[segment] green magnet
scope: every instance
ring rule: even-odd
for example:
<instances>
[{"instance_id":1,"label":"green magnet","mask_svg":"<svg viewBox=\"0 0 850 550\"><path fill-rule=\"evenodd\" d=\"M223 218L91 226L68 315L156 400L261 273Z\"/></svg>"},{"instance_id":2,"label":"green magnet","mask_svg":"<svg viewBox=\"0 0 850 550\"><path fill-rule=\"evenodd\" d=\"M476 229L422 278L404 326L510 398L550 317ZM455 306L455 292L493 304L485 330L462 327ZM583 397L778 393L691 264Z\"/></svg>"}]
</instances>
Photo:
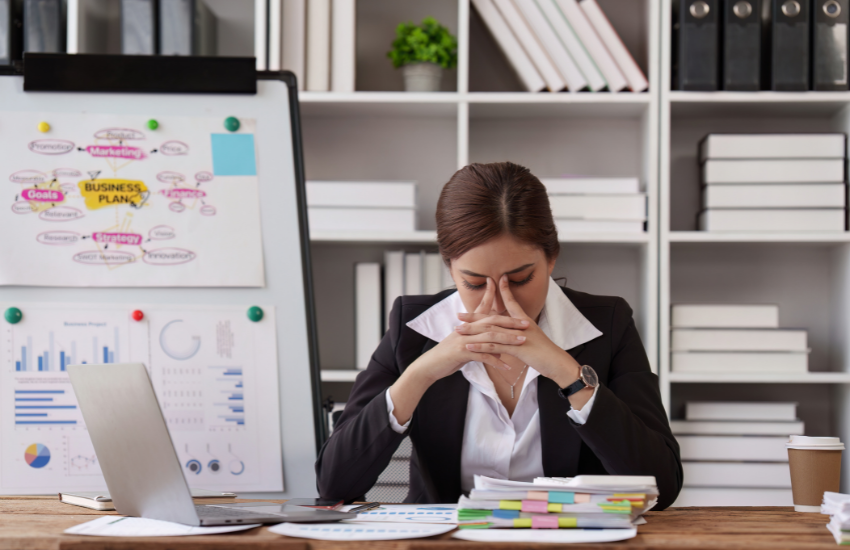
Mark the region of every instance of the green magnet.
<instances>
[{"instance_id":1,"label":"green magnet","mask_svg":"<svg viewBox=\"0 0 850 550\"><path fill-rule=\"evenodd\" d=\"M159 125L158 121L154 119L151 119L147 121L147 125L150 130L154 130L158 129Z\"/></svg>"},{"instance_id":2,"label":"green magnet","mask_svg":"<svg viewBox=\"0 0 850 550\"><path fill-rule=\"evenodd\" d=\"M236 117L230 116L225 119L224 124L225 129L231 132L236 132L240 127L240 122Z\"/></svg>"},{"instance_id":3,"label":"green magnet","mask_svg":"<svg viewBox=\"0 0 850 550\"><path fill-rule=\"evenodd\" d=\"M4 316L7 322L11 324L16 324L22 320L22 314L21 310L15 307L10 307L5 311Z\"/></svg>"},{"instance_id":4,"label":"green magnet","mask_svg":"<svg viewBox=\"0 0 850 550\"><path fill-rule=\"evenodd\" d=\"M257 306L253 306L248 309L247 313L248 319L254 322L259 322L263 318L264 314L263 310ZM7 319L8 317L8 311L7 313Z\"/></svg>"}]
</instances>

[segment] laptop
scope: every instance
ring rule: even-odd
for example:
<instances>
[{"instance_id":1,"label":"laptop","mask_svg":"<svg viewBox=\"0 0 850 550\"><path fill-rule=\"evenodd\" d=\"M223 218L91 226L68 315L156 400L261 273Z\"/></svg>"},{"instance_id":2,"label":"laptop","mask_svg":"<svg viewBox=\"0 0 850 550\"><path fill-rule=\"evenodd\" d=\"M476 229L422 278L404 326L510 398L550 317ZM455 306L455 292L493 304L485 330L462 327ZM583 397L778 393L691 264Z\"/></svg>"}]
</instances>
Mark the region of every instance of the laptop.
<instances>
[{"instance_id":1,"label":"laptop","mask_svg":"<svg viewBox=\"0 0 850 550\"><path fill-rule=\"evenodd\" d=\"M129 364L89 364L68 366L67 370L116 511L123 515L169 521L194 526L199 526L293 522L325 522L356 518L357 514L323 510L276 503L254 503L195 505L161 411L147 370L142 363Z\"/></svg>"}]
</instances>

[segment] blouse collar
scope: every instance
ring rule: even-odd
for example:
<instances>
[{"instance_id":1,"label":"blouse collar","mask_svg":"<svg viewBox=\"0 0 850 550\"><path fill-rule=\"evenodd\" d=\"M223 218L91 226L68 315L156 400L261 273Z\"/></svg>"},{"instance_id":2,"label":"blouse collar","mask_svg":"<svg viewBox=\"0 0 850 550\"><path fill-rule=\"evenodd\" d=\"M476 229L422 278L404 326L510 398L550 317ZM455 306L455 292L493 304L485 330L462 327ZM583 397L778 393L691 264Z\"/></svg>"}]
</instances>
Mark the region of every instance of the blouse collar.
<instances>
[{"instance_id":1,"label":"blouse collar","mask_svg":"<svg viewBox=\"0 0 850 550\"><path fill-rule=\"evenodd\" d=\"M546 336L562 349L568 350L601 336L603 334L583 316L554 280L550 278L546 300L540 316L538 324ZM454 292L444 299L428 309L413 320L407 323L408 327L432 340L439 342L453 332L455 327L463 323L457 317L457 313L464 312L465 308L458 292Z\"/></svg>"}]
</instances>

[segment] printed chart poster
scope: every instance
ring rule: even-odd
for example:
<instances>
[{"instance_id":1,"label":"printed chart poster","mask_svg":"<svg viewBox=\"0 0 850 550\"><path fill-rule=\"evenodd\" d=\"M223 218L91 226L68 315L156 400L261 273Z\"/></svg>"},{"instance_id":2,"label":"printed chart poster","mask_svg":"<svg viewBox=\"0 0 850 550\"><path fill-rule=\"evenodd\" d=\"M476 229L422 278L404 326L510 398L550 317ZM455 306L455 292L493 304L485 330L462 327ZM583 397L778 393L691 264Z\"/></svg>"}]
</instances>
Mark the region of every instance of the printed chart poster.
<instances>
[{"instance_id":1,"label":"printed chart poster","mask_svg":"<svg viewBox=\"0 0 850 550\"><path fill-rule=\"evenodd\" d=\"M18 304L24 319L16 324L3 323L0 329L0 494L48 494L60 491L99 491L107 488L66 370L69 364L136 362L146 364L178 457L190 487L224 491L278 491L283 489L274 308L268 306L261 322L248 321L244 307L144 306L144 320L136 323L128 314L136 307L51 304Z\"/></svg>"},{"instance_id":2,"label":"printed chart poster","mask_svg":"<svg viewBox=\"0 0 850 550\"><path fill-rule=\"evenodd\" d=\"M0 263L0 285L103 287L108 286L219 286L264 287L254 119L241 119L239 132L227 132L220 117L155 117L157 129L148 128L148 117L82 114L4 113L0 133L0 217L0 231L9 237L0 241L0 257L14 260ZM48 132L39 131L39 122L49 123Z\"/></svg>"}]
</instances>

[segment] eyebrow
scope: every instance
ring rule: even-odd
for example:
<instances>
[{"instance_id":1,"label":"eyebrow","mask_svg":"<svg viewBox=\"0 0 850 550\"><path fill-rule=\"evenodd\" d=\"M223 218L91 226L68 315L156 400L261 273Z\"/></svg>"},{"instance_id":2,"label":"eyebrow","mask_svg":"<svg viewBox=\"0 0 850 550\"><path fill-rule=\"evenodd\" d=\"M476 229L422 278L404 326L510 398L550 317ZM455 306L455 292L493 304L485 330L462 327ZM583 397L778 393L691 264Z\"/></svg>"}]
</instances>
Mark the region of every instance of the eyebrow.
<instances>
[{"instance_id":1,"label":"eyebrow","mask_svg":"<svg viewBox=\"0 0 850 550\"><path fill-rule=\"evenodd\" d=\"M508 275L517 273L525 270L535 265L533 263L529 263L512 270L505 273L504 274ZM460 270L460 272L469 276L476 277L487 278L487 276L483 275L467 270Z\"/></svg>"}]
</instances>

